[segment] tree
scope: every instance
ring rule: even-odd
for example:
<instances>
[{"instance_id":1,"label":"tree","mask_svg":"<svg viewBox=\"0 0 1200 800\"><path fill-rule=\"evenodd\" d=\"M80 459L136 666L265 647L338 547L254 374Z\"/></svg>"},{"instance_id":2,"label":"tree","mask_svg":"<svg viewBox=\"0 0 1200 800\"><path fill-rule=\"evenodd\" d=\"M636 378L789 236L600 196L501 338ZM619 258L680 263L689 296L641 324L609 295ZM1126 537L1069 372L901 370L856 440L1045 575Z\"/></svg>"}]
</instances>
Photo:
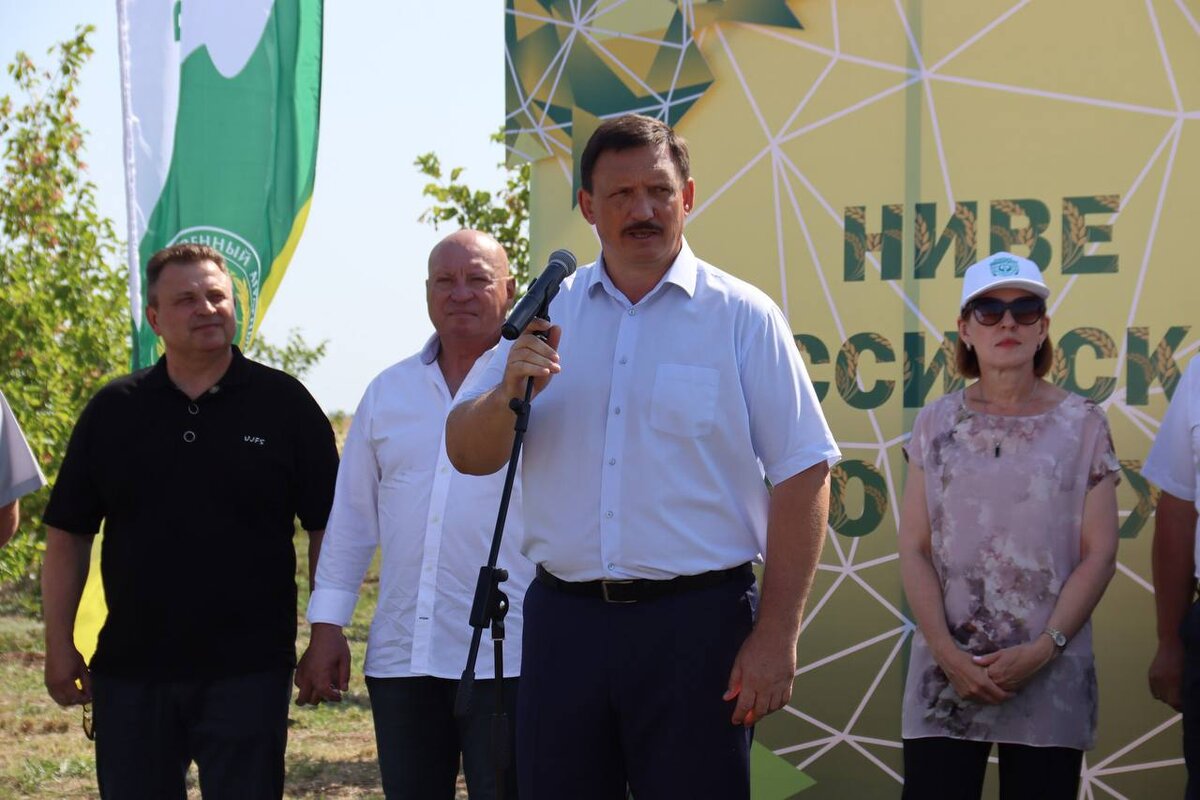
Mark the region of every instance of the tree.
<instances>
[{"instance_id":1,"label":"tree","mask_svg":"<svg viewBox=\"0 0 1200 800\"><path fill-rule=\"evenodd\" d=\"M329 341L323 340L315 345L309 345L298 328L289 329L286 345L281 346L272 345L260 334L256 334L244 353L247 357L286 372L299 379L303 379L309 372L325 355Z\"/></svg>"},{"instance_id":2,"label":"tree","mask_svg":"<svg viewBox=\"0 0 1200 800\"><path fill-rule=\"evenodd\" d=\"M455 166L445 177L438 156L431 152L417 157L414 163L420 172L434 180L423 188L423 194L435 202L419 217L420 221L430 223L436 230L441 222L454 221L458 227L477 229L492 235L507 251L516 281L518 294L524 293L531 281L528 233L530 181L530 167L528 163L508 168L505 186L495 192L473 189L459 181L464 168ZM493 142L503 142L503 130L491 136Z\"/></svg>"},{"instance_id":3,"label":"tree","mask_svg":"<svg viewBox=\"0 0 1200 800\"><path fill-rule=\"evenodd\" d=\"M18 103L9 96L0 98L0 279L0 374L4 391L48 479L54 480L77 415L98 387L128 366L130 319L120 245L112 221L98 213L95 185L87 179L87 165L83 160L85 132L75 118L80 71L93 50L88 42L91 27L80 27L72 38L49 51L58 61L52 69L39 70L26 54L18 53L8 70L18 89ZM34 582L45 539L38 523L49 492L44 489L22 502L22 532L0 552L0 586Z\"/></svg>"}]
</instances>

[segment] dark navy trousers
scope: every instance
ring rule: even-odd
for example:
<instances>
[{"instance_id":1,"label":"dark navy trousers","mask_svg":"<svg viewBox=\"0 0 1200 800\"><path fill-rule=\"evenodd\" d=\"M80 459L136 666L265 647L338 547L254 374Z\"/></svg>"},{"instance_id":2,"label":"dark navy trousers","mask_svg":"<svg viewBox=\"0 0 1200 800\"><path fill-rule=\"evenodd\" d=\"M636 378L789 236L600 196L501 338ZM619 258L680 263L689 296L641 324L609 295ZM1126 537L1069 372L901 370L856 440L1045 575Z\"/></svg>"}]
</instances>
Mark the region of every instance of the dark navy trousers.
<instances>
[{"instance_id":1,"label":"dark navy trousers","mask_svg":"<svg viewBox=\"0 0 1200 800\"><path fill-rule=\"evenodd\" d=\"M567 594L534 580L525 597L521 685L518 695L517 738L518 781L522 800L623 800L627 785L635 798L711 798L749 800L749 753L752 731L731 723L735 702L722 700L736 654L752 628L757 597L752 575L718 585L633 604L606 603L603 599Z\"/></svg>"},{"instance_id":2,"label":"dark navy trousers","mask_svg":"<svg viewBox=\"0 0 1200 800\"><path fill-rule=\"evenodd\" d=\"M366 676L366 682L371 700L380 769L385 797L389 800L453 800L460 759L471 800L491 800L498 796L492 743L496 682L490 678L475 681L469 714L461 719L453 714L459 681L434 677L382 678ZM519 679L508 678L503 680L503 697L511 741ZM511 763L505 773L505 800L517 800L515 773ZM481 658L491 658L490 645L480 651Z\"/></svg>"},{"instance_id":3,"label":"dark navy trousers","mask_svg":"<svg viewBox=\"0 0 1200 800\"><path fill-rule=\"evenodd\" d=\"M182 800L186 797L185 778L190 762L197 763L201 793L208 800L275 800L283 796L288 715L292 672L291 668L211 680L148 682L92 674L97 779L101 798L117 800Z\"/></svg>"},{"instance_id":4,"label":"dark navy trousers","mask_svg":"<svg viewBox=\"0 0 1200 800\"><path fill-rule=\"evenodd\" d=\"M988 759L992 748L991 742L939 737L903 739L903 758L905 777L901 800L979 800L982 796ZM996 747L999 761L999 800L1073 800L1078 797L1083 751L1065 747L1040 747L1010 743L998 743Z\"/></svg>"},{"instance_id":5,"label":"dark navy trousers","mask_svg":"<svg viewBox=\"0 0 1200 800\"><path fill-rule=\"evenodd\" d=\"M1182 684L1182 695L1183 751L1188 775L1186 794L1187 800L1200 800L1200 601L1196 601L1190 608L1185 618L1180 631L1185 650L1185 660Z\"/></svg>"}]
</instances>

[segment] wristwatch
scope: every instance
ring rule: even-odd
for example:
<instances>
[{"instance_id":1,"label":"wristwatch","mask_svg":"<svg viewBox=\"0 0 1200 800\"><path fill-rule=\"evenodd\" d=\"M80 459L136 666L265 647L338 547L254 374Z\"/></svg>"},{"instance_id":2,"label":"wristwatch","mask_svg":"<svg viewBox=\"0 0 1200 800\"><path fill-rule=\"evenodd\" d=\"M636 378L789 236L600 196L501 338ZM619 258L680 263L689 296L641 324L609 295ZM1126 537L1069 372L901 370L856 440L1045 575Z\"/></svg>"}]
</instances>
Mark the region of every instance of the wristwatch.
<instances>
[{"instance_id":1,"label":"wristwatch","mask_svg":"<svg viewBox=\"0 0 1200 800\"><path fill-rule=\"evenodd\" d=\"M1050 637L1054 644L1058 654L1062 653L1067 645L1068 640L1065 634L1054 628L1048 627L1042 632L1046 635Z\"/></svg>"}]
</instances>

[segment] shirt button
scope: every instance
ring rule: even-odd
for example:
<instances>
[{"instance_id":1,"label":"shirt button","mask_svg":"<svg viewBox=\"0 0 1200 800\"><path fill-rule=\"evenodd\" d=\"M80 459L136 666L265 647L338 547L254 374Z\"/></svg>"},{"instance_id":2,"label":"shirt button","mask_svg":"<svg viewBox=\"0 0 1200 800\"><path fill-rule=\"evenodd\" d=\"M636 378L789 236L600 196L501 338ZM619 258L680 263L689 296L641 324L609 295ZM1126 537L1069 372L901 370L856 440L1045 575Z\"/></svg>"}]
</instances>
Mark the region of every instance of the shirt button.
<instances>
[{"instance_id":1,"label":"shirt button","mask_svg":"<svg viewBox=\"0 0 1200 800\"><path fill-rule=\"evenodd\" d=\"M188 443L194 442L196 438L196 435L193 431L189 430L184 432L183 436L183 440Z\"/></svg>"},{"instance_id":2,"label":"shirt button","mask_svg":"<svg viewBox=\"0 0 1200 800\"><path fill-rule=\"evenodd\" d=\"M619 360L619 364L624 365L626 364L628 360L626 356L622 356Z\"/></svg>"},{"instance_id":3,"label":"shirt button","mask_svg":"<svg viewBox=\"0 0 1200 800\"><path fill-rule=\"evenodd\" d=\"M431 519L431 523L436 524L440 521L440 517L434 515Z\"/></svg>"},{"instance_id":4,"label":"shirt button","mask_svg":"<svg viewBox=\"0 0 1200 800\"><path fill-rule=\"evenodd\" d=\"M189 414L196 415L199 413L199 406L194 402L190 402L187 408Z\"/></svg>"},{"instance_id":5,"label":"shirt button","mask_svg":"<svg viewBox=\"0 0 1200 800\"><path fill-rule=\"evenodd\" d=\"M629 316L636 316L637 311L633 308L630 308L628 312Z\"/></svg>"},{"instance_id":6,"label":"shirt button","mask_svg":"<svg viewBox=\"0 0 1200 800\"><path fill-rule=\"evenodd\" d=\"M614 458L610 458L608 462L609 465L615 465L616 463L616 459Z\"/></svg>"},{"instance_id":7,"label":"shirt button","mask_svg":"<svg viewBox=\"0 0 1200 800\"><path fill-rule=\"evenodd\" d=\"M616 568L614 563L610 562L607 565L607 569L610 571L615 571Z\"/></svg>"},{"instance_id":8,"label":"shirt button","mask_svg":"<svg viewBox=\"0 0 1200 800\"><path fill-rule=\"evenodd\" d=\"M621 409L618 405L613 412L617 415L621 415Z\"/></svg>"},{"instance_id":9,"label":"shirt button","mask_svg":"<svg viewBox=\"0 0 1200 800\"><path fill-rule=\"evenodd\" d=\"M441 474L445 474L448 472L448 468L444 466L442 467L441 467L439 471Z\"/></svg>"},{"instance_id":10,"label":"shirt button","mask_svg":"<svg viewBox=\"0 0 1200 800\"><path fill-rule=\"evenodd\" d=\"M614 515L614 511L610 510L606 512L606 517L611 519Z\"/></svg>"}]
</instances>

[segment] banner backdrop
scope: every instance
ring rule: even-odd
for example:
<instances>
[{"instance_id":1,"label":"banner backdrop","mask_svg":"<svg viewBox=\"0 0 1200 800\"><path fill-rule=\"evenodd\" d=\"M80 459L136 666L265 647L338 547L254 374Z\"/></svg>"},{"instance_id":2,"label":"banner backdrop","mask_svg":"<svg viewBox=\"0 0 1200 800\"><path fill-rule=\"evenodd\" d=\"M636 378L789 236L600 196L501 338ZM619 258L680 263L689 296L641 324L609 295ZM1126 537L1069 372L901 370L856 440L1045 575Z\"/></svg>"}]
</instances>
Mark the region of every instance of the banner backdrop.
<instances>
[{"instance_id":1,"label":"banner backdrop","mask_svg":"<svg viewBox=\"0 0 1200 800\"><path fill-rule=\"evenodd\" d=\"M322 46L322 0L117 0L125 120L125 149L129 228L130 289L134 330L134 368L150 365L159 357L157 338L143 317L144 266L154 251L179 242L197 242L212 246L224 255L234 283L238 345L247 345L283 276L303 228L312 194L317 145Z\"/></svg>"},{"instance_id":2,"label":"banner backdrop","mask_svg":"<svg viewBox=\"0 0 1200 800\"><path fill-rule=\"evenodd\" d=\"M596 237L573 208L579 153L599 119L633 110L666 118L689 140L698 191L686 233L697 255L767 290L787 314L846 459L833 472L831 532L805 620L792 705L758 726L756 741L818 781L803 797L896 797L901 779L900 700L913 622L903 599L895 547L898 501L906 473L901 450L919 408L965 383L954 369L955 320L964 267L994 251L1009 250L1036 260L1050 286L1055 381L1105 407L1122 463L1120 566L1094 619L1101 699L1098 745L1086 756L1081 798L1182 796L1179 716L1149 696L1145 674L1156 644L1149 550L1156 493L1137 472L1197 339L1192 327L1200 281L1192 235L1200 199L1200 6L1193 0L792 0L693 1L507 0L507 142L511 160L533 160L532 240L536 253L567 246L589 262L598 252Z\"/></svg>"}]
</instances>

